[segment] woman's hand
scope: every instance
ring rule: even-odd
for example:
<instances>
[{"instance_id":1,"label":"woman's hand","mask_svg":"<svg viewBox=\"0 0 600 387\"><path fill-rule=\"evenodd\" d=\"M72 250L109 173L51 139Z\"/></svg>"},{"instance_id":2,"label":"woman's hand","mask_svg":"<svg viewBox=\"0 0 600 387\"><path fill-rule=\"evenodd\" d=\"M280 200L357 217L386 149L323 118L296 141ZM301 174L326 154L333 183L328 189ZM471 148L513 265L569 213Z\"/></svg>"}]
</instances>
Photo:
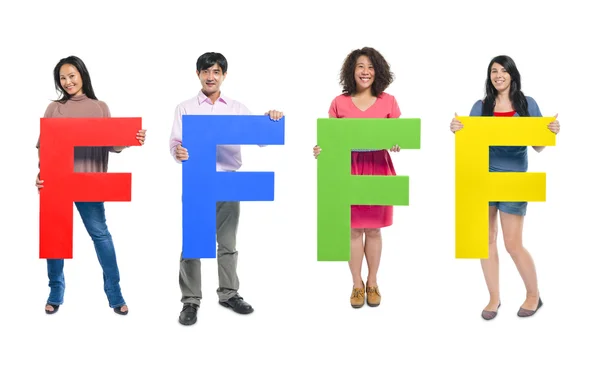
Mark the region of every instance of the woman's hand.
<instances>
[{"instance_id":1,"label":"woman's hand","mask_svg":"<svg viewBox=\"0 0 600 387\"><path fill-rule=\"evenodd\" d=\"M560 130L560 124L558 120L556 120L556 119L558 116L558 114L556 114L555 117L555 120L551 122L550 123L548 126L549 130L556 134L558 134Z\"/></svg>"},{"instance_id":2,"label":"woman's hand","mask_svg":"<svg viewBox=\"0 0 600 387\"><path fill-rule=\"evenodd\" d=\"M315 158L316 159L320 153L321 152L321 148L317 145L313 148L313 154Z\"/></svg>"},{"instance_id":3,"label":"woman's hand","mask_svg":"<svg viewBox=\"0 0 600 387\"><path fill-rule=\"evenodd\" d=\"M39 172L36 178L36 186L38 189L38 193L42 187L43 189L43 182L45 181L41 180L40 181L40 177Z\"/></svg>"},{"instance_id":4,"label":"woman's hand","mask_svg":"<svg viewBox=\"0 0 600 387\"><path fill-rule=\"evenodd\" d=\"M456 113L455 112L455 116L452 120L450 126L450 130L454 133L463 128L463 124L459 121L457 117L458 117Z\"/></svg>"}]
</instances>

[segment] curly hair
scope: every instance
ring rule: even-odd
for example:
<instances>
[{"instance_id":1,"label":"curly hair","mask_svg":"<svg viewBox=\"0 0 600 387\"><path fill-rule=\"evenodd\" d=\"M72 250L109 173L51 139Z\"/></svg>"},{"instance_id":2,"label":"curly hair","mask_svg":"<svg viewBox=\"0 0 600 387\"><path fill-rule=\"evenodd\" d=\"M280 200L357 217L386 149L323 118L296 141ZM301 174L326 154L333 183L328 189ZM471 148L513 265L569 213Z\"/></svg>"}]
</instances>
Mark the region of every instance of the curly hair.
<instances>
[{"instance_id":1,"label":"curly hair","mask_svg":"<svg viewBox=\"0 0 600 387\"><path fill-rule=\"evenodd\" d=\"M351 52L346 58L340 72L340 84L343 89L343 94L352 95L357 91L355 76L355 69L358 58L363 55L368 57L374 66L375 78L371 88L372 95L377 97L394 81L394 75L390 70L390 66L383 56L376 50L370 47L364 47L361 49L357 49Z\"/></svg>"}]
</instances>

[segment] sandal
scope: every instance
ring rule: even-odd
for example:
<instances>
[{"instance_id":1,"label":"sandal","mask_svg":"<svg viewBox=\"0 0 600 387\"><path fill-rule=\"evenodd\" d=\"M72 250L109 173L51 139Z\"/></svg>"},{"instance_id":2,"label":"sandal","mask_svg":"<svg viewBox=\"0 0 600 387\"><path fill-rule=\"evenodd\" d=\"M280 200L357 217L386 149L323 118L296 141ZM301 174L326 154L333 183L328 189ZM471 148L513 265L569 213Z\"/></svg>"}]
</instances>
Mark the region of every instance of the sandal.
<instances>
[{"instance_id":1,"label":"sandal","mask_svg":"<svg viewBox=\"0 0 600 387\"><path fill-rule=\"evenodd\" d=\"M120 315L127 315L129 311L128 308L126 311L122 311L121 308L127 305L121 305L123 306L113 308L114 312Z\"/></svg>"},{"instance_id":2,"label":"sandal","mask_svg":"<svg viewBox=\"0 0 600 387\"><path fill-rule=\"evenodd\" d=\"M60 306L61 305L56 305L48 303L45 305L47 306L45 307L50 306L54 309L51 311L45 309L46 314L53 314L57 312Z\"/></svg>"}]
</instances>

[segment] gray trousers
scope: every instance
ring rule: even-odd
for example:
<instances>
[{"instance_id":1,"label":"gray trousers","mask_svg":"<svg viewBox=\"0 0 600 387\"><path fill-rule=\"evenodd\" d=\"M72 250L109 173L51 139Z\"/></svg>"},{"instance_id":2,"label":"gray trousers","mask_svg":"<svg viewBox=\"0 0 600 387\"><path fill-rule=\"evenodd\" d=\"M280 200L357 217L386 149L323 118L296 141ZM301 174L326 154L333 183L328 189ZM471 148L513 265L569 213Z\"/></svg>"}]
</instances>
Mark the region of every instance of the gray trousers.
<instances>
[{"instance_id":1,"label":"gray trousers","mask_svg":"<svg viewBox=\"0 0 600 387\"><path fill-rule=\"evenodd\" d=\"M217 202L216 207L217 254L219 285L217 292L220 301L225 301L238 294L239 282L236 270L237 264L238 253L236 249L236 236L239 222L240 206L240 202ZM182 295L181 302L199 305L202 297L201 286L201 263L202 259L183 259L181 254L180 261L180 267L179 282Z\"/></svg>"}]
</instances>

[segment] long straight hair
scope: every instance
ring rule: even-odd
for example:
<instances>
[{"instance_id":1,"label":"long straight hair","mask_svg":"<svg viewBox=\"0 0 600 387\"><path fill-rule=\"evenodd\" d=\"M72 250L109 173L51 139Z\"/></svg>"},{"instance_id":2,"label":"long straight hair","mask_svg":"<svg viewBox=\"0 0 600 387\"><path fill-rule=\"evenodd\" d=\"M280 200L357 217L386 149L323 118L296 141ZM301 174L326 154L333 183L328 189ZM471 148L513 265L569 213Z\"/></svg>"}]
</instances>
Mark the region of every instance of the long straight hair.
<instances>
[{"instance_id":1,"label":"long straight hair","mask_svg":"<svg viewBox=\"0 0 600 387\"><path fill-rule=\"evenodd\" d=\"M521 77L516 65L512 58L505 55L501 55L492 59L489 64L487 69L486 92L483 104L482 116L493 116L494 109L498 92L494 86L491 79L491 70L494 63L496 63L504 67L510 75L511 79L509 98L516 112L522 117L529 116L527 99L521 89Z\"/></svg>"},{"instance_id":2,"label":"long straight hair","mask_svg":"<svg viewBox=\"0 0 600 387\"><path fill-rule=\"evenodd\" d=\"M68 64L74 66L80 74L82 83L82 91L88 98L98 100L93 89L91 79L87 68L82 60L75 56L70 56L60 60L54 68L54 81L56 90L60 97L56 102L64 103L69 100L72 96L67 92L63 88L60 81L60 70L63 65Z\"/></svg>"}]
</instances>

